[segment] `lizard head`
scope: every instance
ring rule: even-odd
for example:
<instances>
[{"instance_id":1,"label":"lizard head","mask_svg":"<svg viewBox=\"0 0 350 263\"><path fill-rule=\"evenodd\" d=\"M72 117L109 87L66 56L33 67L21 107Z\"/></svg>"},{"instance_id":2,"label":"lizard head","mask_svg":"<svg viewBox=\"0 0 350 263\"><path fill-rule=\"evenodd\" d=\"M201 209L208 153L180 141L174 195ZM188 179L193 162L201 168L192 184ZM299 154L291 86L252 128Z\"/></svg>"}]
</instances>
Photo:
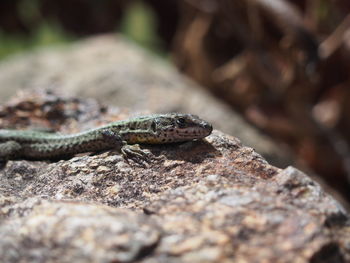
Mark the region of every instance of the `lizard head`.
<instances>
[{"instance_id":1,"label":"lizard head","mask_svg":"<svg viewBox=\"0 0 350 263\"><path fill-rule=\"evenodd\" d=\"M199 118L198 116L190 114L171 113L167 114L157 115L152 122L150 128L156 135L153 143L166 143L188 141L195 139L199 139L203 138L207 136L211 133L213 128L211 124Z\"/></svg>"}]
</instances>

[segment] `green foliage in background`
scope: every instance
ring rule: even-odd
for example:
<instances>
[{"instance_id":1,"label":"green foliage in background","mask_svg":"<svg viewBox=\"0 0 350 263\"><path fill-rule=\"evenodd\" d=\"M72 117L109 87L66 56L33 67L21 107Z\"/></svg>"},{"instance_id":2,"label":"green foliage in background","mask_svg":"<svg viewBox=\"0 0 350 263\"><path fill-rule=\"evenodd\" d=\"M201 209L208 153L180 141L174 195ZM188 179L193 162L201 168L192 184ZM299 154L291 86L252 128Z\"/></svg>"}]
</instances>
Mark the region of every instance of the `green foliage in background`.
<instances>
[{"instance_id":1,"label":"green foliage in background","mask_svg":"<svg viewBox=\"0 0 350 263\"><path fill-rule=\"evenodd\" d=\"M6 33L0 28L0 60L12 54L23 51L30 50L34 48L56 44L61 44L68 43L78 38L70 35L61 28L59 22L50 20L50 21L42 19L39 9L39 0L21 0L17 6L20 17L24 24L31 28L33 33L29 35L23 35L19 34L15 35ZM134 1L126 9L120 25L116 25L116 29L130 39L145 48L159 54L163 53L160 48L161 42L156 33L156 22L154 13L147 5L140 1ZM38 24L38 21L45 21Z\"/></svg>"},{"instance_id":2,"label":"green foliage in background","mask_svg":"<svg viewBox=\"0 0 350 263\"><path fill-rule=\"evenodd\" d=\"M141 1L135 1L128 7L122 20L119 32L146 49L158 54L162 54L164 51L161 50L161 41L156 32L157 24L156 17L152 9Z\"/></svg>"},{"instance_id":3,"label":"green foliage in background","mask_svg":"<svg viewBox=\"0 0 350 263\"><path fill-rule=\"evenodd\" d=\"M28 50L36 47L45 46L58 43L66 43L74 38L70 37L57 26L51 23L43 23L37 28L32 36L28 37L21 35L12 35L6 34L0 30L0 60L10 55L24 50Z\"/></svg>"},{"instance_id":4,"label":"green foliage in background","mask_svg":"<svg viewBox=\"0 0 350 263\"><path fill-rule=\"evenodd\" d=\"M45 21L40 24L37 24L36 21L43 21L39 12L38 3L39 0L23 0L18 2L17 8L21 21L27 26L32 29L32 33L30 35L20 34L10 34L5 32L0 27L0 60L12 54L26 50L29 50L36 47L45 46L58 43L65 43L74 39L70 36L60 28L59 24L52 21Z\"/></svg>"}]
</instances>

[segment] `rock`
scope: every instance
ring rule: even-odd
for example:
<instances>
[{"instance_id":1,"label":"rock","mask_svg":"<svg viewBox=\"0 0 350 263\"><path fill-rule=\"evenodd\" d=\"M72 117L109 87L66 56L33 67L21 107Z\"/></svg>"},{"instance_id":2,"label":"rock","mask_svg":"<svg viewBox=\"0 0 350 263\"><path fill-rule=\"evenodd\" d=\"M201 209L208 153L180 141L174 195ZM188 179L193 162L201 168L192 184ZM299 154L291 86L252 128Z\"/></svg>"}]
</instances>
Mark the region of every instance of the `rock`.
<instances>
[{"instance_id":1,"label":"rock","mask_svg":"<svg viewBox=\"0 0 350 263\"><path fill-rule=\"evenodd\" d=\"M65 95L97 99L107 105L115 105L122 109L127 109L131 112L154 113L177 111L205 116L217 129L238 137L246 144L254 148L272 163L280 167L285 167L293 162L291 157L281 147L274 144L269 137L263 135L249 125L227 105L215 98L186 77L180 74L167 63L147 53L121 37L108 35L80 41L70 46L53 48L17 56L0 63L1 103L5 103L16 90L32 90L38 88L50 89Z\"/></svg>"},{"instance_id":2,"label":"rock","mask_svg":"<svg viewBox=\"0 0 350 263\"><path fill-rule=\"evenodd\" d=\"M79 155L73 158L56 162L18 160L9 162L0 173L0 262L208 262L350 262L350 247L349 214L315 182L305 174L293 167L282 169L272 166L251 148L245 146L236 138L215 130L206 139L179 144L142 146L150 152L145 165L126 160L116 151ZM51 94L38 94L33 97L25 96L26 100L8 105L1 110L0 124L15 127L31 126L35 123L45 124L49 127L61 128L61 132L74 132L120 118L125 114L113 108L104 109L91 101L61 98Z\"/></svg>"},{"instance_id":3,"label":"rock","mask_svg":"<svg viewBox=\"0 0 350 263\"><path fill-rule=\"evenodd\" d=\"M147 216L129 211L104 206L85 203L45 201L35 198L26 201L18 205L17 210L31 210L25 216L14 218L10 223L0 226L1 240L0 253L2 262L119 262L129 262L145 256L156 247L160 237L160 232L156 225L152 225Z\"/></svg>"}]
</instances>

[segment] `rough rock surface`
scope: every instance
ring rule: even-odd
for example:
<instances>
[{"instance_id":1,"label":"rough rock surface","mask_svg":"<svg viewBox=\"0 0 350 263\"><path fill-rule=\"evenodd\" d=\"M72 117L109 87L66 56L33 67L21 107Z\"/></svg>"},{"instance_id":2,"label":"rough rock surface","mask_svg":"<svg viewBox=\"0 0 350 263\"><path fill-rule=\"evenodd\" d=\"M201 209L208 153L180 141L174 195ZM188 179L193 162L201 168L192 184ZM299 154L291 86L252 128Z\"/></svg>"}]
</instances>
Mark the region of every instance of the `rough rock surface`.
<instances>
[{"instance_id":1,"label":"rough rock surface","mask_svg":"<svg viewBox=\"0 0 350 263\"><path fill-rule=\"evenodd\" d=\"M9 162L0 174L0 262L240 262L350 262L350 237L349 216L340 205L317 184L306 175L291 166L283 170L270 165L251 148L242 145L238 139L216 131L204 140L171 145L141 146L150 152L147 162L142 165L126 160L115 151L80 155L68 160L55 162L18 160ZM63 98L50 94L39 94L32 97L25 95L0 109L0 127L21 128L39 126L56 129L65 132L74 132L127 116L116 108L105 108L93 101Z\"/></svg>"},{"instance_id":2,"label":"rough rock surface","mask_svg":"<svg viewBox=\"0 0 350 263\"><path fill-rule=\"evenodd\" d=\"M279 167L284 167L292 163L291 157L286 154L286 150L282 150L273 143L268 137L261 134L249 125L236 113L228 106L214 98L203 89L179 73L168 64L147 53L123 38L110 35L88 39L68 46L47 49L25 54L19 55L0 63L0 102L5 103L16 90L43 88L61 92L66 95L97 99L105 104L126 108L133 112L160 113L177 111L202 115L218 129L238 137L246 144L254 148L272 163Z\"/></svg>"}]
</instances>

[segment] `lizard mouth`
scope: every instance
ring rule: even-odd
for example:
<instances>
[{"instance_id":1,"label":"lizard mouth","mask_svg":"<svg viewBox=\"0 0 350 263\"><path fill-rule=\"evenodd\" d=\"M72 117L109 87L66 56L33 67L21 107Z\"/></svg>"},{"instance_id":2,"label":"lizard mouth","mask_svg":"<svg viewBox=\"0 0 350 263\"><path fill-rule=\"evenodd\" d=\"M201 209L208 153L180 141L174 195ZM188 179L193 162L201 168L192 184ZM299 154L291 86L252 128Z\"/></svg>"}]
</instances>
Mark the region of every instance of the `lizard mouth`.
<instances>
[{"instance_id":1,"label":"lizard mouth","mask_svg":"<svg viewBox=\"0 0 350 263\"><path fill-rule=\"evenodd\" d=\"M186 129L184 130L180 130L178 134L183 137L196 137L200 138L208 136L211 132L211 129L210 131L208 130L191 129L190 129Z\"/></svg>"},{"instance_id":2,"label":"lizard mouth","mask_svg":"<svg viewBox=\"0 0 350 263\"><path fill-rule=\"evenodd\" d=\"M180 129L176 130L173 134L173 137L177 139L174 140L181 140L186 139L184 140L196 139L200 139L205 137L211 134L212 130L212 128L210 124L208 127L202 128L199 129L198 127L194 128L190 128Z\"/></svg>"}]
</instances>

